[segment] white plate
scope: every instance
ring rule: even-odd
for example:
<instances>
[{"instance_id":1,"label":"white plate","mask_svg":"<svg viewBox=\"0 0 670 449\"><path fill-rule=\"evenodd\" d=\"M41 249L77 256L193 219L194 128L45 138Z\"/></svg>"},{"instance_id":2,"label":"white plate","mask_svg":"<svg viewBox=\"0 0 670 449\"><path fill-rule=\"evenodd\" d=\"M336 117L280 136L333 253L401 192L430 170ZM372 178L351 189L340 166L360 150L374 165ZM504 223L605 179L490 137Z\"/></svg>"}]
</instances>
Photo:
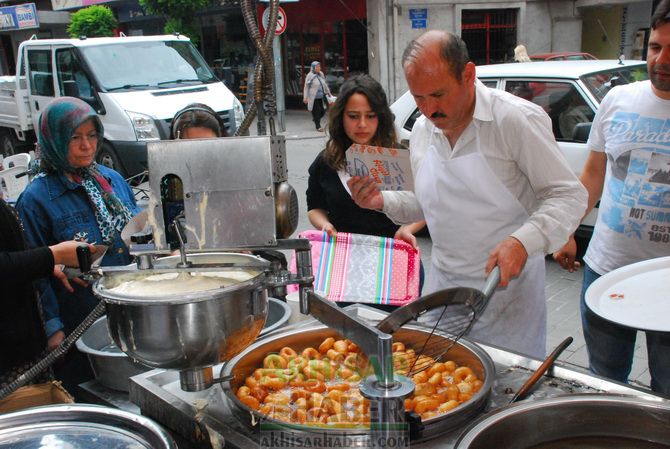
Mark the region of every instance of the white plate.
<instances>
[{"instance_id":1,"label":"white plate","mask_svg":"<svg viewBox=\"0 0 670 449\"><path fill-rule=\"evenodd\" d=\"M591 284L586 292L585 299L587 306L596 314L607 320L633 328L644 330L670 332L670 257L662 257L628 265L612 271L602 276Z\"/></svg>"}]
</instances>

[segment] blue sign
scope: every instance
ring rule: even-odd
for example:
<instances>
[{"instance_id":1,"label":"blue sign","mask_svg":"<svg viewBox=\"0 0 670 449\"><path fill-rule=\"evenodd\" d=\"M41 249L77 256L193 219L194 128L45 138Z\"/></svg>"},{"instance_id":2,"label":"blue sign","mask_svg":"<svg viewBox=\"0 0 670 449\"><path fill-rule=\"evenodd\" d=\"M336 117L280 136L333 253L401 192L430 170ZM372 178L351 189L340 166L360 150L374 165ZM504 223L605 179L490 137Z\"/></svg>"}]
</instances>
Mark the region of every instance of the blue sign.
<instances>
[{"instance_id":1,"label":"blue sign","mask_svg":"<svg viewBox=\"0 0 670 449\"><path fill-rule=\"evenodd\" d=\"M409 17L411 20L420 19L427 20L427 10L428 9L425 8L421 9L409 9Z\"/></svg>"},{"instance_id":2,"label":"blue sign","mask_svg":"<svg viewBox=\"0 0 670 449\"><path fill-rule=\"evenodd\" d=\"M0 7L0 31L16 30L20 29L39 28L39 22L37 17L37 13L34 2L28 4L24 4L4 7Z\"/></svg>"},{"instance_id":3,"label":"blue sign","mask_svg":"<svg viewBox=\"0 0 670 449\"><path fill-rule=\"evenodd\" d=\"M417 29L427 28L427 20L425 19L412 19L411 21L412 25L412 28Z\"/></svg>"}]
</instances>

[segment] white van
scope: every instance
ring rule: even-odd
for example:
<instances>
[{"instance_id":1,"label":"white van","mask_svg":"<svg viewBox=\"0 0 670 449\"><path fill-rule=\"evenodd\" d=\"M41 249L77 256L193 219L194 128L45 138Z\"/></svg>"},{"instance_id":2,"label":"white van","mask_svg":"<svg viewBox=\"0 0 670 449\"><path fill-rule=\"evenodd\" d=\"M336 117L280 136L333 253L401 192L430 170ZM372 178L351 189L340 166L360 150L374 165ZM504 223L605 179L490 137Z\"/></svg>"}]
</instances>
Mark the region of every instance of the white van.
<instances>
[{"instance_id":1,"label":"white van","mask_svg":"<svg viewBox=\"0 0 670 449\"><path fill-rule=\"evenodd\" d=\"M0 85L0 151L5 155L32 149L36 138L35 131L41 110L55 97L64 96L78 97L89 103L99 113L105 129L104 141L97 158L99 162L115 169L127 177L145 171L147 164L146 141L169 139L171 121L175 113L190 103L203 103L214 109L221 116L231 136L240 124L244 114L242 105L227 87L217 78L187 37L176 35L67 39L31 39L20 44L17 60L16 77L1 77Z\"/></svg>"}]
</instances>

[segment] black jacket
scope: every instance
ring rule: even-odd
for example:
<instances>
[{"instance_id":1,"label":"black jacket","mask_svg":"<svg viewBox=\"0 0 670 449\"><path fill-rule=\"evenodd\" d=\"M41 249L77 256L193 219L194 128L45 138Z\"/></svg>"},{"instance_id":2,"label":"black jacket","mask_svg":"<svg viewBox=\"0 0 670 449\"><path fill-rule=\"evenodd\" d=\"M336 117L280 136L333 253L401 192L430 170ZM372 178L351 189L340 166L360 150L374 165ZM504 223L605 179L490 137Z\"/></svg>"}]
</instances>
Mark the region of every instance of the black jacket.
<instances>
[{"instance_id":1,"label":"black jacket","mask_svg":"<svg viewBox=\"0 0 670 449\"><path fill-rule=\"evenodd\" d=\"M344 187L337 172L326 164L324 157L324 150L316 158L309 168L308 188L306 193L307 205L307 210L322 209L328 214L328 218L338 232L344 232L389 237L393 237L400 226L394 223L384 213L358 207Z\"/></svg>"},{"instance_id":2,"label":"black jacket","mask_svg":"<svg viewBox=\"0 0 670 449\"><path fill-rule=\"evenodd\" d=\"M54 266L54 260L51 251L46 247L27 250L20 223L13 209L0 199L0 381L13 368L33 361L46 347L46 337L40 312L37 294L33 286L33 280L50 276Z\"/></svg>"}]
</instances>

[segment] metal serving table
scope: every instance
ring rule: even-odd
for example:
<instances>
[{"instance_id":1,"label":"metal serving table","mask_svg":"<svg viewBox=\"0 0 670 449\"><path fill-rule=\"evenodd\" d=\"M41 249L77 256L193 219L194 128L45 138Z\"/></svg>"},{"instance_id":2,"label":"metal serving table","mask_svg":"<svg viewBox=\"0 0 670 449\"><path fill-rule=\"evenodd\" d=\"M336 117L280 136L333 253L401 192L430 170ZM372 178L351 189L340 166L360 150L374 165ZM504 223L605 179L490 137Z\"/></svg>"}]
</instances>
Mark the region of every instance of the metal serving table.
<instances>
[{"instance_id":1,"label":"metal serving table","mask_svg":"<svg viewBox=\"0 0 670 449\"><path fill-rule=\"evenodd\" d=\"M138 406L143 414L152 418L190 442L196 447L211 448L257 449L261 446L259 432L251 429L236 418L221 387L217 386L198 392L181 391L178 371L154 370L130 378L130 400ZM606 393L627 395L662 402L670 402L642 389L600 378L580 368L558 362L540 382L526 401L577 393ZM514 394L541 363L541 361L477 342L472 339L488 353L494 362L496 374L489 403L482 413L506 406ZM452 448L460 433L460 429L425 442L412 442L412 447L423 449ZM347 308L360 317L373 322L381 319L387 314L365 306L357 305ZM222 365L215 367L215 372L220 372ZM298 327L312 320L293 325Z\"/></svg>"}]
</instances>

